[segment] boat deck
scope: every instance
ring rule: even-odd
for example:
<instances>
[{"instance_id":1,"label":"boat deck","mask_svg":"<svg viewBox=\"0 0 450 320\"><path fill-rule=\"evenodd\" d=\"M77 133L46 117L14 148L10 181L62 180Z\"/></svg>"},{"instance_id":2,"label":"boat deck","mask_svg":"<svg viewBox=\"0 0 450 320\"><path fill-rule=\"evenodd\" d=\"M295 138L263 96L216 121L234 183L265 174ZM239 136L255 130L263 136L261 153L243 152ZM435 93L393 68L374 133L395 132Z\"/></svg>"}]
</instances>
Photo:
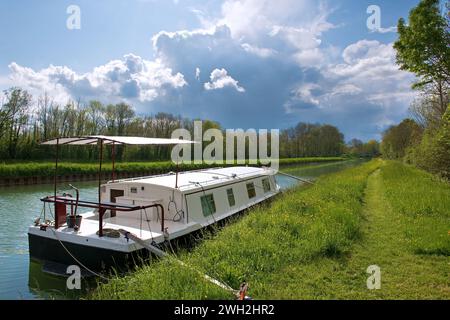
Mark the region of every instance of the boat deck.
<instances>
[{"instance_id":1,"label":"boat deck","mask_svg":"<svg viewBox=\"0 0 450 320\"><path fill-rule=\"evenodd\" d=\"M161 223L159 219L154 219L146 220L145 214L142 215L142 220L139 213L131 212L118 212L115 217L108 217L103 219L103 229L123 229L135 234L137 236L145 241L151 241L160 242L164 241L164 236L161 230ZM201 227L196 223L185 224L183 221L178 222L166 218L164 225L169 235L169 239L175 238L183 234L188 233ZM82 236L94 236L98 238L96 233L98 230L98 216L91 212L92 213L83 214L83 220L78 234Z\"/></svg>"},{"instance_id":2,"label":"boat deck","mask_svg":"<svg viewBox=\"0 0 450 320\"><path fill-rule=\"evenodd\" d=\"M61 241L68 242L114 250L125 252L131 252L143 247L132 240L126 240L122 235L117 238L107 236L105 231L104 237L99 237L97 233L99 228L98 216L94 212L82 213L83 218L81 224L81 228L77 231L64 225L56 230L52 227L42 231L39 226L33 226L29 228L29 233L55 239ZM112 229L116 230L121 229L125 230L134 234L146 242L150 243L153 242L160 243L165 241L165 237L161 229L161 222L154 219L147 222L144 214L141 225L140 215L132 212L119 212L116 217L108 218L104 218L103 223L103 230L108 229ZM165 226L169 235L167 239L173 239L202 228L200 224L194 222L186 224L183 222L176 222L169 220L165 220Z\"/></svg>"}]
</instances>

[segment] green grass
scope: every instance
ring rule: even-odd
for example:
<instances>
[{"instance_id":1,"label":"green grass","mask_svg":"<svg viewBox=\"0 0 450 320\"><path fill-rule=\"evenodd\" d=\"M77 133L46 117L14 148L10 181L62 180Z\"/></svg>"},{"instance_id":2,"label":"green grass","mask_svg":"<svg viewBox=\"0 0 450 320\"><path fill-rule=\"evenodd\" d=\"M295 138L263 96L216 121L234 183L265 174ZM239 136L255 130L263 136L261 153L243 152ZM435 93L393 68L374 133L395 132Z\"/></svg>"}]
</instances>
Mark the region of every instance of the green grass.
<instances>
[{"instance_id":1,"label":"green grass","mask_svg":"<svg viewBox=\"0 0 450 320\"><path fill-rule=\"evenodd\" d=\"M387 185L392 192L391 178L386 180L382 177L400 164L388 163L369 176L366 190L360 232L361 236L352 246L350 251L337 257L331 257L323 256L308 263L294 264L289 265L278 274L270 278L271 283L276 284L269 293L268 297L276 298L309 299L450 299L450 258L444 255L427 255L417 254L411 246L410 240L406 232L412 222L408 217L401 213L396 212L389 199L394 199L404 205L410 200L399 192L393 197L385 191ZM381 290L368 290L366 284L369 275L366 271L369 265L378 265L381 270ZM424 191L423 195L431 194L442 189L449 189L449 185L432 185L429 190ZM417 184L421 181L419 177ZM398 179L402 180L401 175Z\"/></svg>"},{"instance_id":2,"label":"green grass","mask_svg":"<svg viewBox=\"0 0 450 320\"><path fill-rule=\"evenodd\" d=\"M405 234L411 247L416 253L427 254L440 254L450 256L450 189L448 183L440 180L436 177L430 174L415 168L396 162L390 162L382 171L383 184L386 196L394 212L401 214L404 221Z\"/></svg>"},{"instance_id":3,"label":"green grass","mask_svg":"<svg viewBox=\"0 0 450 320\"><path fill-rule=\"evenodd\" d=\"M374 160L360 166L320 178L313 187L295 189L282 195L270 204L251 210L248 214L206 239L191 252L182 252L178 257L188 264L236 288L244 279L250 283L249 294L256 299L450 299L450 258L448 254L449 234L450 186L428 174L400 163ZM100 286L88 298L96 299L233 299L232 295L202 279L200 275L166 258L147 266L141 267L131 275L116 278ZM366 271L369 265L378 265L381 269L381 290L367 290L366 282L369 275Z\"/></svg>"},{"instance_id":4,"label":"green grass","mask_svg":"<svg viewBox=\"0 0 450 320\"><path fill-rule=\"evenodd\" d=\"M5 162L0 164L0 178L31 177L54 175L54 162L19 162L17 163ZM136 173L147 172L151 174L172 171L176 169L176 165L170 161L158 161L154 162L132 162L116 163L115 168L116 172ZM58 173L61 175L84 174L96 174L98 171L98 163L82 163L60 162L58 166ZM345 159L341 157L312 157L308 158L299 158L279 159L279 165L292 165L296 164L320 162L341 161ZM213 166L205 164L185 164L179 166L180 170L190 170L199 169ZM106 173L112 172L112 163L104 163L102 169Z\"/></svg>"},{"instance_id":5,"label":"green grass","mask_svg":"<svg viewBox=\"0 0 450 320\"><path fill-rule=\"evenodd\" d=\"M320 258L336 259L350 252L353 243L360 238L361 216L363 209L363 200L367 177L380 166L380 161L372 161L361 166L319 179L316 185L307 189L298 188L284 194L268 206L261 206L206 240L190 253L182 252L179 258L188 264L237 289L244 279L251 284L251 295L258 299L269 298L300 298L302 294L285 289L291 278L286 276L296 267L306 265L311 266ZM194 272L180 266L168 258L141 268L131 275L117 278L98 288L91 298L98 299L198 299L233 298L229 293L207 282ZM308 276L302 280L310 281L312 277Z\"/></svg>"}]
</instances>

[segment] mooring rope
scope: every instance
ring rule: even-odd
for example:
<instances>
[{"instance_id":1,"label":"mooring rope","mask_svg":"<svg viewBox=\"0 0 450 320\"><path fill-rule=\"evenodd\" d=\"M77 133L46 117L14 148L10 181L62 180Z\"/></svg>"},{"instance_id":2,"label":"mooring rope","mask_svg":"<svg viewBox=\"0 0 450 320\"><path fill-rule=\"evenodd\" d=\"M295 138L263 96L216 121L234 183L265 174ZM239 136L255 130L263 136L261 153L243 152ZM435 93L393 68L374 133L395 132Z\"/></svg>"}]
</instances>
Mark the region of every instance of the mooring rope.
<instances>
[{"instance_id":1,"label":"mooring rope","mask_svg":"<svg viewBox=\"0 0 450 320\"><path fill-rule=\"evenodd\" d=\"M215 279L201 271L187 264L173 256L162 250L152 245L147 244L146 242L135 235L123 229L119 229L119 232L123 234L125 237L130 239L138 243L149 251L155 254L160 257L165 257L171 259L176 262L182 266L190 269L196 272L203 277L203 278L227 291L232 292L235 296L240 292L234 289L230 286L224 282L218 281L220 280Z\"/></svg>"},{"instance_id":2,"label":"mooring rope","mask_svg":"<svg viewBox=\"0 0 450 320\"><path fill-rule=\"evenodd\" d=\"M301 178L290 174L279 171L278 170L278 174L286 176L303 182L314 185L315 183L308 180L304 179Z\"/></svg>"},{"instance_id":3,"label":"mooring rope","mask_svg":"<svg viewBox=\"0 0 450 320\"><path fill-rule=\"evenodd\" d=\"M188 265L173 255L173 256L151 244L147 244L146 242L135 235L123 229L119 229L118 231L125 236L126 239L132 239L134 242L139 244L143 247L161 257L166 257L173 260L182 266L190 269L196 272L200 275L205 279L214 284L232 293L237 296L240 290L236 290L224 282L222 282L189 265ZM79 265L92 274L107 281L111 280L110 279L92 270L86 266L73 255L67 247L66 247L58 236L56 231L52 227L51 229L55 237L64 249Z\"/></svg>"},{"instance_id":4,"label":"mooring rope","mask_svg":"<svg viewBox=\"0 0 450 320\"><path fill-rule=\"evenodd\" d=\"M70 252L59 238L57 235L56 231L52 228L51 229L55 236L55 237L67 253L82 267L92 274L105 280L109 281L110 279L105 277L102 275L93 271L87 267L82 263Z\"/></svg>"}]
</instances>

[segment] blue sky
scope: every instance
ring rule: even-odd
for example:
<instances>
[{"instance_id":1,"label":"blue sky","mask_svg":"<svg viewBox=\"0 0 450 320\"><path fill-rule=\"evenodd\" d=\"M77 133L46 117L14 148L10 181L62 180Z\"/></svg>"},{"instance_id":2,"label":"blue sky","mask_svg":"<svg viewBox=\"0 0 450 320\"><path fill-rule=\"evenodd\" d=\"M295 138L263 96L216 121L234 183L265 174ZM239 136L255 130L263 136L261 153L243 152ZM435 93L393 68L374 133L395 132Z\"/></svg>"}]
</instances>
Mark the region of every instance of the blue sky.
<instances>
[{"instance_id":1,"label":"blue sky","mask_svg":"<svg viewBox=\"0 0 450 320\"><path fill-rule=\"evenodd\" d=\"M325 1L305 0L234 0L212 1L167 0L31 1L0 1L0 89L17 86L25 87L36 97L46 92L61 104L70 99L98 99L106 103L124 101L133 105L139 114L153 114L160 111L170 112L193 118L207 118L219 121L226 128L284 128L302 121L337 125L348 140L355 137L365 140L379 137L383 129L408 115L407 109L414 96L410 86L415 77L397 69L392 43L398 38L394 28L400 17L407 18L409 10L417 4L418 0L378 1L352 0ZM378 5L381 11L381 30L369 31L366 22L369 16L366 10L371 5ZM77 5L81 11L81 29L69 30L66 26L68 5Z\"/></svg>"}]
</instances>

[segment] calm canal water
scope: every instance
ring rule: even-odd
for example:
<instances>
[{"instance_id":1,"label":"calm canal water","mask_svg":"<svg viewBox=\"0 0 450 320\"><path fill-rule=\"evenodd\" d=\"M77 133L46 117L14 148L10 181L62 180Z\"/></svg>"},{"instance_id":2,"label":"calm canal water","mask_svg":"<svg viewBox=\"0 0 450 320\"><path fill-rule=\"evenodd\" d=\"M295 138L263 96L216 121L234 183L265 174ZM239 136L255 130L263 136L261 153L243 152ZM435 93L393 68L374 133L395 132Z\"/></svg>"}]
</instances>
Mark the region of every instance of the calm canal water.
<instances>
[{"instance_id":1,"label":"calm canal water","mask_svg":"<svg viewBox=\"0 0 450 320\"><path fill-rule=\"evenodd\" d=\"M29 260L28 251L27 229L41 213L43 208L40 198L53 193L53 185L36 185L34 186L24 186L0 188L0 299L37 299L60 298L75 298L80 294L73 290L67 290L65 278L48 274L42 271L42 264ZM311 164L281 168L281 171L306 179L314 179L321 175L334 172L357 165L361 161L347 161L338 163L316 164ZM95 182L80 182L75 184L80 190L80 196L87 200L97 200L97 190ZM277 180L281 187L285 189L300 183L296 180L286 176L278 175ZM58 186L60 190L72 193L69 187L62 184Z\"/></svg>"}]
</instances>

